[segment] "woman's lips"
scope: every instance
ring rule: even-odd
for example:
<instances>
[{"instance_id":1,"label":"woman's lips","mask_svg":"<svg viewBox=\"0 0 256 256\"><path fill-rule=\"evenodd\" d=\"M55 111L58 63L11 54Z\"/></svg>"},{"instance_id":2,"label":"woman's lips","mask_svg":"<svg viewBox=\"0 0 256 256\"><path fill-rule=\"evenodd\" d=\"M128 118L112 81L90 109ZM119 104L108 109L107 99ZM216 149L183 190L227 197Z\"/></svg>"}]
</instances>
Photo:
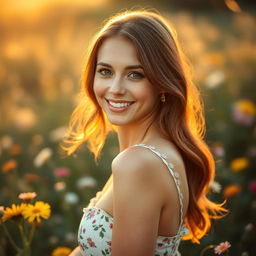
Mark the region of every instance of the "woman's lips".
<instances>
[{"instance_id":1,"label":"woman's lips","mask_svg":"<svg viewBox=\"0 0 256 256\"><path fill-rule=\"evenodd\" d=\"M111 111L117 113L123 112L127 110L135 101L131 101L117 100L113 100L107 99L105 98L106 101L108 105L108 107L110 110Z\"/></svg>"}]
</instances>

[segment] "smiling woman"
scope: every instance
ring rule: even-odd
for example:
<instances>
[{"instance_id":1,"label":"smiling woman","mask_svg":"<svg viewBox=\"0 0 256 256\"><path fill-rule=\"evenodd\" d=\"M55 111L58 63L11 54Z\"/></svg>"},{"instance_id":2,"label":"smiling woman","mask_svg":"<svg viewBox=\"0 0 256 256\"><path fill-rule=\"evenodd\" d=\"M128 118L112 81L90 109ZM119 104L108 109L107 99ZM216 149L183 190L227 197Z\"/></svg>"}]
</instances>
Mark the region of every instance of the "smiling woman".
<instances>
[{"instance_id":1,"label":"smiling woman","mask_svg":"<svg viewBox=\"0 0 256 256\"><path fill-rule=\"evenodd\" d=\"M138 59L136 49L130 40L122 36L116 36L104 41L98 52L96 73L94 80L94 91L97 101L102 109L106 114L109 121L116 126L125 125L126 128L122 127L124 129L131 129L137 127L143 122L152 118L151 116L154 112L158 96L156 90L145 76L142 66Z\"/></svg>"},{"instance_id":2,"label":"smiling woman","mask_svg":"<svg viewBox=\"0 0 256 256\"><path fill-rule=\"evenodd\" d=\"M180 255L178 249L181 239L190 239L197 243L207 232L211 225L210 219L222 216L226 211L221 205L210 201L206 196L210 182L214 179L215 169L213 156L203 139L205 128L202 103L199 92L191 79L191 74L180 46L174 29L157 11L125 11L109 19L94 39L89 49L87 61L83 75L82 100L73 113L63 148L70 154L76 150L79 145L85 142L97 158L103 146L108 132L112 130L117 132L120 152L112 161L112 175L101 192L84 210L78 233L79 246L72 252L72 256L100 255L127 256L161 256L165 255L174 256Z\"/></svg>"}]
</instances>

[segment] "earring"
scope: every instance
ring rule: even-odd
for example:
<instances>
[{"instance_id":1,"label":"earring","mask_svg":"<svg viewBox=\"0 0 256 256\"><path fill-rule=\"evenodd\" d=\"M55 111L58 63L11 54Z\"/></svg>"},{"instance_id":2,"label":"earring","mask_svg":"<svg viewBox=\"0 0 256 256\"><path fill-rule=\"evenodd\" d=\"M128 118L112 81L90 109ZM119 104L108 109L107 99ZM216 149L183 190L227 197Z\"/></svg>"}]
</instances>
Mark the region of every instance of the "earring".
<instances>
[{"instance_id":1,"label":"earring","mask_svg":"<svg viewBox=\"0 0 256 256\"><path fill-rule=\"evenodd\" d=\"M165 94L163 93L161 93L161 102L165 102L166 101Z\"/></svg>"}]
</instances>

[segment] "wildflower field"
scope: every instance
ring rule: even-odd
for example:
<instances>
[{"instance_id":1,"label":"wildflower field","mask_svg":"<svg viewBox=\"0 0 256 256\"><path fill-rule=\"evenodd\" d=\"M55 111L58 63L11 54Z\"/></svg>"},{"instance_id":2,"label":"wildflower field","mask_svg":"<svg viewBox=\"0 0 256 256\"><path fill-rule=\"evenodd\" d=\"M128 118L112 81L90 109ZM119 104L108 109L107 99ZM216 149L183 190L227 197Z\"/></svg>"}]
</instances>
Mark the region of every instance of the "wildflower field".
<instances>
[{"instance_id":1,"label":"wildflower field","mask_svg":"<svg viewBox=\"0 0 256 256\"><path fill-rule=\"evenodd\" d=\"M98 164L94 162L93 156L83 145L73 156L67 157L60 151L59 144L65 132L80 89L81 75L86 48L91 37L97 30L104 19L113 14L113 10L105 7L94 9L52 7L40 12L35 16L1 16L0 29L1 37L0 60L0 256L28 255L53 256L68 255L77 245L76 236L83 209L102 187L111 173L110 165L113 158L118 152L117 139L114 134L110 134ZM205 139L216 159L216 179L211 185L209 197L218 202L226 201L226 206L230 211L225 218L215 221L209 234L198 245L187 241L182 242L180 249L182 255L190 256L223 254L226 249L231 256L256 256L256 129L255 125L256 105L256 14L248 12L219 12L195 13L184 11L174 12L165 8L162 13L169 18L176 28L180 41L194 68L194 80L201 91L204 102L207 128Z\"/></svg>"}]
</instances>

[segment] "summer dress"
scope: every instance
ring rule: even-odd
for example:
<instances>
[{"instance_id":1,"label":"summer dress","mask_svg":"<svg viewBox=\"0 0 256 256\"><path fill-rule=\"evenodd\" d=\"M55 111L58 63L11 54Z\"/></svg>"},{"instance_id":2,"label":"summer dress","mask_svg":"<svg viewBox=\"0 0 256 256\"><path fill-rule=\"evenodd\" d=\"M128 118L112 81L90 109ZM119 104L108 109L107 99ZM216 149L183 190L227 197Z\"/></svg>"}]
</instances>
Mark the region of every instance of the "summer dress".
<instances>
[{"instance_id":1,"label":"summer dress","mask_svg":"<svg viewBox=\"0 0 256 256\"><path fill-rule=\"evenodd\" d=\"M99 207L95 206L83 209L84 214L81 220L78 232L78 241L81 253L84 256L100 256L111 255L111 247L112 235L113 223L114 219L111 215ZM142 144L136 144L133 146L141 146L147 148L160 157L168 169L175 182L179 198L180 206L180 223L178 231L176 235L171 237L159 236L157 237L154 256L179 256L178 248L180 243L181 237L188 234L188 230L185 226L183 219L183 195L180 189L179 173L173 171L173 164L167 161L167 156L156 151L155 147Z\"/></svg>"}]
</instances>

